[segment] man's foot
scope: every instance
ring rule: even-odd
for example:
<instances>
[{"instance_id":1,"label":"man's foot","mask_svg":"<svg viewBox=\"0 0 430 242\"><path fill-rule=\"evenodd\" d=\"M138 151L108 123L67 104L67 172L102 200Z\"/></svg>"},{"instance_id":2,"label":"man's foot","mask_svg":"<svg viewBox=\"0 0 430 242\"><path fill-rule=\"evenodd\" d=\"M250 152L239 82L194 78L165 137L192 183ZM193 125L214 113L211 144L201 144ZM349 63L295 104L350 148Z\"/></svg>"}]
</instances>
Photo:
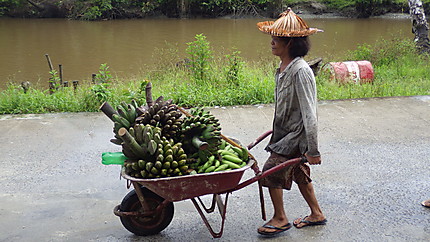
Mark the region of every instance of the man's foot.
<instances>
[{"instance_id":1,"label":"man's foot","mask_svg":"<svg viewBox=\"0 0 430 242\"><path fill-rule=\"evenodd\" d=\"M429 200L424 201L420 204L425 207L429 207L430 209L430 198Z\"/></svg>"},{"instance_id":2,"label":"man's foot","mask_svg":"<svg viewBox=\"0 0 430 242\"><path fill-rule=\"evenodd\" d=\"M297 218L293 223L293 225L297 228L302 228L308 226L325 225L327 221L324 217L320 218L312 218L309 216L307 216L302 219L303 218Z\"/></svg>"},{"instance_id":3,"label":"man's foot","mask_svg":"<svg viewBox=\"0 0 430 242\"><path fill-rule=\"evenodd\" d=\"M258 233L264 235L274 235L285 231L291 228L293 226L287 221L289 220L281 221L276 221L272 219L271 220L259 228L258 229Z\"/></svg>"},{"instance_id":4,"label":"man's foot","mask_svg":"<svg viewBox=\"0 0 430 242\"><path fill-rule=\"evenodd\" d=\"M289 223L288 223L283 226L279 227L277 227L270 225L266 224L262 226L262 228L269 229L270 229L270 232L267 232L263 230L262 231L258 230L258 233L262 235L271 236L273 236L280 233L285 231L291 228L293 226Z\"/></svg>"}]
</instances>

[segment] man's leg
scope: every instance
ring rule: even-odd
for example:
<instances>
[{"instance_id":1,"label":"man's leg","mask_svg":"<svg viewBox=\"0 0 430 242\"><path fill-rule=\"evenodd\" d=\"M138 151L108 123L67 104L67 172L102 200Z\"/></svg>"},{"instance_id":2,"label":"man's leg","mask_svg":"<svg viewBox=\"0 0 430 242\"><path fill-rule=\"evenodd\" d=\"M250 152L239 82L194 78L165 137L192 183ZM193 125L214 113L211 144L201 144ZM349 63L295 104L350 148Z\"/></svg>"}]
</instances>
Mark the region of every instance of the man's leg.
<instances>
[{"instance_id":1,"label":"man's leg","mask_svg":"<svg viewBox=\"0 0 430 242\"><path fill-rule=\"evenodd\" d=\"M272 218L267 224L276 227L280 227L285 226L288 222L284 208L283 199L283 189L277 188L269 188L269 191L271 199L274 209L274 214ZM261 227L258 230L262 232L271 232L276 231L273 229Z\"/></svg>"},{"instance_id":2,"label":"man's leg","mask_svg":"<svg viewBox=\"0 0 430 242\"><path fill-rule=\"evenodd\" d=\"M308 221L315 222L319 221L323 221L325 218L324 214L323 214L321 209L316 198L314 190L312 183L308 183L306 184L298 184L299 189L302 195L310 208L311 212L311 214L305 219ZM307 225L304 223L300 223L300 221L304 218L299 218L294 221L295 226L299 228L300 228Z\"/></svg>"}]
</instances>

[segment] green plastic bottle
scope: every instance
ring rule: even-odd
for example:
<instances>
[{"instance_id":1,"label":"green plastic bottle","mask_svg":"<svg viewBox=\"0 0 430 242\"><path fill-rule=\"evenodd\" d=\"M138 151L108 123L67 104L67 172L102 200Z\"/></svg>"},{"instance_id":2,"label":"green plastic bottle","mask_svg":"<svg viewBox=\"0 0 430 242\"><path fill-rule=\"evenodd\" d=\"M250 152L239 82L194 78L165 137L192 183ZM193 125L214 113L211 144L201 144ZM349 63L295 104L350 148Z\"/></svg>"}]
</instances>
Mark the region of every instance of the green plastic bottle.
<instances>
[{"instance_id":1,"label":"green plastic bottle","mask_svg":"<svg viewBox=\"0 0 430 242\"><path fill-rule=\"evenodd\" d=\"M124 161L128 159L127 158L122 152L105 152L103 153L102 154L102 164L107 165L124 165Z\"/></svg>"}]
</instances>

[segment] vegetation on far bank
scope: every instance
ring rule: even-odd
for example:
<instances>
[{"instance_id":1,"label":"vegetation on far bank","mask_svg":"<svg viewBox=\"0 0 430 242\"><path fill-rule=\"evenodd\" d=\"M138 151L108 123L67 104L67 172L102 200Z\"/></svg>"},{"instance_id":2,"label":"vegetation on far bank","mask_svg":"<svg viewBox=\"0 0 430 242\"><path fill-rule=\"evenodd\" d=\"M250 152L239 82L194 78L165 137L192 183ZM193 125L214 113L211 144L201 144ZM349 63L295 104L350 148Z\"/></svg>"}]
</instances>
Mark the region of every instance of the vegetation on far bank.
<instances>
[{"instance_id":1,"label":"vegetation on far bank","mask_svg":"<svg viewBox=\"0 0 430 242\"><path fill-rule=\"evenodd\" d=\"M124 0L68 0L64 1L50 0L0 0L0 16L35 18L41 17L46 18L53 17L86 20L96 20L155 17L165 16L170 18L217 17L229 16L234 17L254 16L269 17L275 17L287 6L291 7L296 11L308 12L313 14L334 13L342 16L367 18L365 17L376 16L387 13L408 13L409 9L407 0L309 0L305 1L299 0L150 0L146 1ZM422 0L424 7L427 11L430 9L430 0Z\"/></svg>"},{"instance_id":2,"label":"vegetation on far bank","mask_svg":"<svg viewBox=\"0 0 430 242\"><path fill-rule=\"evenodd\" d=\"M134 99L141 103L145 102L145 88L147 80L152 81L154 97L162 95L167 99L171 98L176 103L184 107L247 105L271 103L274 101L274 71L280 61L275 57L252 62L243 61L238 50L219 56L214 56L210 44L204 35L196 35L195 41L188 43L187 53L188 57L187 61L179 64L167 61L177 59L177 49L162 50L158 62L158 70L153 70L128 80L120 80L112 76L108 64L101 64L99 72L93 80L89 80L76 87L60 87L59 78L55 70L50 72L52 85L52 90L42 90L31 87L25 92L19 84L10 84L7 89L0 92L0 114L17 114L59 112L96 112L101 104L106 100L112 105L117 105L121 101L129 102ZM380 40L374 45L361 45L349 54L349 60L369 60L373 65L375 76L374 82L363 84L350 83L345 85L331 80L329 73L322 69L316 77L319 100L348 99L373 97L430 95L430 73L429 56L417 54L413 40L393 38L389 40ZM326 62L338 60L323 60Z\"/></svg>"}]
</instances>

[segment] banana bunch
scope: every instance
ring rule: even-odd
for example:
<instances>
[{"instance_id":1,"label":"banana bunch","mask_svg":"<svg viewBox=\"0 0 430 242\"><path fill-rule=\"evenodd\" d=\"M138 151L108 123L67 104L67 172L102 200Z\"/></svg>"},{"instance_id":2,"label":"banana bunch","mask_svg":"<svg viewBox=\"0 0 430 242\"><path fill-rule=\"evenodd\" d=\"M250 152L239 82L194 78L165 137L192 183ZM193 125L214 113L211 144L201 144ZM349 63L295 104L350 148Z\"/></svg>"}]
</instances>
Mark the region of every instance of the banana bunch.
<instances>
[{"instance_id":1,"label":"banana bunch","mask_svg":"<svg viewBox=\"0 0 430 242\"><path fill-rule=\"evenodd\" d=\"M127 174L137 178L155 178L177 176L193 173L193 171L188 165L194 160L188 159L182 146L182 143L177 143L172 139L168 139L164 136L161 135L161 128L150 125L136 124L135 126L130 128L129 132L139 146L139 148L129 144L131 154L124 150L125 146L128 142L124 138L123 153L129 158L125 163L124 167ZM130 158L127 154L131 156Z\"/></svg>"},{"instance_id":2,"label":"banana bunch","mask_svg":"<svg viewBox=\"0 0 430 242\"><path fill-rule=\"evenodd\" d=\"M214 117L209 111L206 111L201 108L195 108L190 111L191 116L184 118L181 128L181 134L180 138L184 145L184 148L187 154L196 154L202 160L206 162L209 157L217 151L222 139L221 136L221 129L220 125L219 120Z\"/></svg>"},{"instance_id":3,"label":"banana bunch","mask_svg":"<svg viewBox=\"0 0 430 242\"><path fill-rule=\"evenodd\" d=\"M231 170L240 168L246 165L249 159L248 149L241 147L241 148L233 146L222 139L222 144L218 147L220 148L217 152L218 155L211 155L206 162L202 162L202 160L198 158L198 164L196 168L197 173L205 173L223 171Z\"/></svg>"},{"instance_id":4,"label":"banana bunch","mask_svg":"<svg viewBox=\"0 0 430 242\"><path fill-rule=\"evenodd\" d=\"M162 135L169 139L170 137L177 141L177 136L179 135L180 129L182 122L181 118L182 114L179 110L177 105L172 103L172 99L165 101L163 100L163 96L160 96L153 105L149 106L144 106L136 108L138 116L136 119L136 123L143 124L149 124L156 127L160 127L162 130Z\"/></svg>"},{"instance_id":5,"label":"banana bunch","mask_svg":"<svg viewBox=\"0 0 430 242\"><path fill-rule=\"evenodd\" d=\"M110 140L113 144L121 145L122 141L118 135L118 132L120 128L126 128L127 130L134 125L136 119L138 115L137 113L137 109L139 106L137 102L133 99L130 104L128 104L124 101L121 102L117 107L117 113L119 114L114 114L113 113L112 118L114 122L114 126L113 131L115 135L115 138Z\"/></svg>"}]
</instances>

